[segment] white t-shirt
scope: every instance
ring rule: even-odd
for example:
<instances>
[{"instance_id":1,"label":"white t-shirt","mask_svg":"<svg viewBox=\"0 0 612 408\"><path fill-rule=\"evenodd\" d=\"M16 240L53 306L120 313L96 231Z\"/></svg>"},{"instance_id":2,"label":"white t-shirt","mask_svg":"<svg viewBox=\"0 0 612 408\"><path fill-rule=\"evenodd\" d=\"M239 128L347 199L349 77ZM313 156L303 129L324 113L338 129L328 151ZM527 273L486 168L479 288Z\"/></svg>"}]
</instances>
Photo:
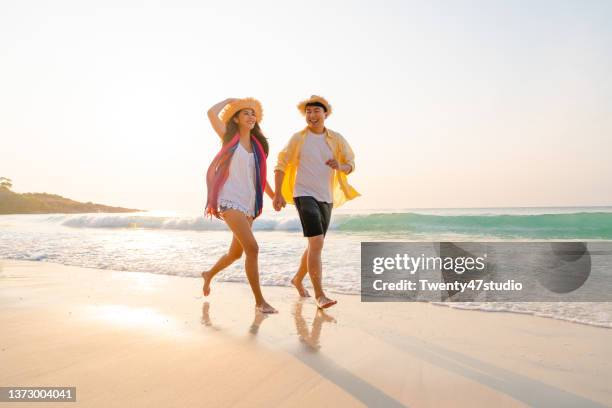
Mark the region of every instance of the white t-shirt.
<instances>
[{"instance_id":1,"label":"white t-shirt","mask_svg":"<svg viewBox=\"0 0 612 408\"><path fill-rule=\"evenodd\" d=\"M239 143L231 158L229 169L229 174L219 193L218 201L218 205L236 209L241 211L251 216L254 216L255 204L255 168L254 153L250 153Z\"/></svg>"},{"instance_id":2,"label":"white t-shirt","mask_svg":"<svg viewBox=\"0 0 612 408\"><path fill-rule=\"evenodd\" d=\"M325 133L321 134L312 133L309 129L305 137L304 143L301 149L294 190L294 197L307 196L312 196L318 201L332 203L332 185L333 169L324 163L333 158L333 154L325 139Z\"/></svg>"}]
</instances>

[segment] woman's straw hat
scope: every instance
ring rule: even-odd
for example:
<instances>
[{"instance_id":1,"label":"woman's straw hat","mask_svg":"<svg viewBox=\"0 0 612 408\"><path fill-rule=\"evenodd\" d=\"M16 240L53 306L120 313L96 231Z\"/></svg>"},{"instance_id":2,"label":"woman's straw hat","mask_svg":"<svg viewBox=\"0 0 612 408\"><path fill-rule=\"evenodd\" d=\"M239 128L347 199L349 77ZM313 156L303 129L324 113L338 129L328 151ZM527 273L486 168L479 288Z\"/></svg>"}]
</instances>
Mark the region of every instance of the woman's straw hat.
<instances>
[{"instance_id":1,"label":"woman's straw hat","mask_svg":"<svg viewBox=\"0 0 612 408\"><path fill-rule=\"evenodd\" d=\"M304 115L306 114L306 106L309 104L316 103L320 103L326 107L326 111L328 116L332 113L332 107L325 98L322 97L317 95L312 95L310 98L299 103L297 107L298 107L299 111Z\"/></svg>"},{"instance_id":2,"label":"woman's straw hat","mask_svg":"<svg viewBox=\"0 0 612 408\"><path fill-rule=\"evenodd\" d=\"M263 112L261 104L257 99L250 97L246 97L248 98L239 99L230 103L225 106L223 110L220 114L220 118L222 122L226 123L232 118L234 114L241 110L249 108L254 110L256 116L257 122L261 122L263 116Z\"/></svg>"}]
</instances>

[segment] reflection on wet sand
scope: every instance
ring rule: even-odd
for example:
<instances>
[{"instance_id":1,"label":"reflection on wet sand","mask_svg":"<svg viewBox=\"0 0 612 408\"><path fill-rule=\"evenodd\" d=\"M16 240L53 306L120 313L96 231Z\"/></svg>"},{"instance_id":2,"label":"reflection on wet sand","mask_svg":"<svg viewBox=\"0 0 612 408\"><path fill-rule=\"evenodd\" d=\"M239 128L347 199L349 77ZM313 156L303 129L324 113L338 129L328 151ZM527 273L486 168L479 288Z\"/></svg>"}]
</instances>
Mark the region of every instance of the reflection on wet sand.
<instances>
[{"instance_id":1,"label":"reflection on wet sand","mask_svg":"<svg viewBox=\"0 0 612 408\"><path fill-rule=\"evenodd\" d=\"M253 335L257 335L259 328L262 323L269 315L256 310L255 312L254 319L250 327L249 332Z\"/></svg>"},{"instance_id":2,"label":"reflection on wet sand","mask_svg":"<svg viewBox=\"0 0 612 408\"><path fill-rule=\"evenodd\" d=\"M212 323L210 316L210 303L207 301L205 301L202 306L202 310L201 323L205 326L218 331L222 328ZM257 310L255 310L253 321L249 328L249 332L253 335L257 335L261 324L268 316L268 315Z\"/></svg>"},{"instance_id":3,"label":"reflection on wet sand","mask_svg":"<svg viewBox=\"0 0 612 408\"><path fill-rule=\"evenodd\" d=\"M201 324L202 324L214 330L220 330L220 328L214 325L213 324L210 318L209 312L210 306L209 302L205 301L202 306L202 311Z\"/></svg>"},{"instance_id":4,"label":"reflection on wet sand","mask_svg":"<svg viewBox=\"0 0 612 408\"><path fill-rule=\"evenodd\" d=\"M309 330L306 320L303 318L302 314L303 300L301 299L295 303L293 313L296 327L300 342L310 351L316 352L321 348L320 339L322 328L324 322L332 323L336 323L336 320L322 309L317 308L315 314L312 325L311 330Z\"/></svg>"}]
</instances>

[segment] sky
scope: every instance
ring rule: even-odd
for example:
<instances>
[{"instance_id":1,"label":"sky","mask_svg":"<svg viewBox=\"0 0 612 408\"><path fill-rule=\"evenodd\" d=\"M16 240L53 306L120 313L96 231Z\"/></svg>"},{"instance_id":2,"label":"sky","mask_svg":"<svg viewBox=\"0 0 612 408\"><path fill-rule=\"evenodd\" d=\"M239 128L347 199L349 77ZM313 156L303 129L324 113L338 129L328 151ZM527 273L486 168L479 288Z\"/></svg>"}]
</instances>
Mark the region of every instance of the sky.
<instances>
[{"instance_id":1,"label":"sky","mask_svg":"<svg viewBox=\"0 0 612 408\"><path fill-rule=\"evenodd\" d=\"M350 209L611 205L612 193L612 1L301 1L235 1L231 2L183 1L3 1L0 5L0 176L12 178L16 192L51 192L77 200L142 209L202 213L205 201L204 173L220 144L205 115L210 106L228 97L257 97L264 106L262 126L270 144L269 168L291 135L306 125L295 105L312 94L324 95L335 108L325 125L347 138L356 154L356 168L348 181L363 195L344 206Z\"/></svg>"}]
</instances>

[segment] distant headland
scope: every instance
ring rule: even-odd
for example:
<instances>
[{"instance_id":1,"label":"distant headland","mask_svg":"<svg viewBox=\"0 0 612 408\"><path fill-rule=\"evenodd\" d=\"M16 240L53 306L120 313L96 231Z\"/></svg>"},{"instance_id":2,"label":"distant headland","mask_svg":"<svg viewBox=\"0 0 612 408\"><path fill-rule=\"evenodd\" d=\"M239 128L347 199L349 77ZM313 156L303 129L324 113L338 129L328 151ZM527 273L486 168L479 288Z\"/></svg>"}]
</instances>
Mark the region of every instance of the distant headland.
<instances>
[{"instance_id":1,"label":"distant headland","mask_svg":"<svg viewBox=\"0 0 612 408\"><path fill-rule=\"evenodd\" d=\"M16 193L11 191L12 183L10 179L4 177L0 177L0 214L35 214L58 213L99 213L97 212L112 213L142 212L143 210L109 206L90 202L82 203L58 195L45 193Z\"/></svg>"}]
</instances>

